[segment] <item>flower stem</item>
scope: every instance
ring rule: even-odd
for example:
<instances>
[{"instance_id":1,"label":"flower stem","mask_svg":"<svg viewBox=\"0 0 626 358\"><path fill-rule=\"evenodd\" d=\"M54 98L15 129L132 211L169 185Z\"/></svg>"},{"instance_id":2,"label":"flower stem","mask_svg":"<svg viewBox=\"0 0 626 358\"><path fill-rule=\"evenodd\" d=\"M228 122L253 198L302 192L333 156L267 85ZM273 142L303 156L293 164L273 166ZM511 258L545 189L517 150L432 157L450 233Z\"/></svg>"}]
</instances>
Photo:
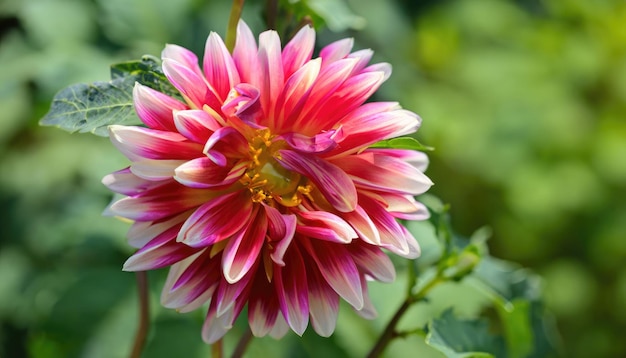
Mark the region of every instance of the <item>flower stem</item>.
<instances>
[{"instance_id":1,"label":"flower stem","mask_svg":"<svg viewBox=\"0 0 626 358\"><path fill-rule=\"evenodd\" d=\"M249 326L240 339L231 357L234 358L241 358L245 352L253 336Z\"/></svg>"},{"instance_id":2,"label":"flower stem","mask_svg":"<svg viewBox=\"0 0 626 358\"><path fill-rule=\"evenodd\" d=\"M148 283L147 273L143 271L136 272L136 276L138 291L140 311L139 316L139 324L130 357L133 358L138 358L141 356L146 340L149 329L149 306Z\"/></svg>"},{"instance_id":3,"label":"flower stem","mask_svg":"<svg viewBox=\"0 0 626 358\"><path fill-rule=\"evenodd\" d=\"M445 279L442 275L441 271L438 271L436 275L429 281L415 294L409 294L405 300L395 313L387 325L376 343L367 356L369 358L375 358L380 356L392 340L400 335L396 330L396 326L401 318L411 305L423 299L432 288L445 281Z\"/></svg>"},{"instance_id":4,"label":"flower stem","mask_svg":"<svg viewBox=\"0 0 626 358\"><path fill-rule=\"evenodd\" d=\"M214 358L223 358L223 341L224 340L220 339L214 343L213 344L211 347L211 357Z\"/></svg>"},{"instance_id":5,"label":"flower stem","mask_svg":"<svg viewBox=\"0 0 626 358\"><path fill-rule=\"evenodd\" d=\"M226 34L226 38L225 43L228 50L232 53L235 45L236 37L237 26L242 13L243 8L245 0L233 0Z\"/></svg>"}]
</instances>

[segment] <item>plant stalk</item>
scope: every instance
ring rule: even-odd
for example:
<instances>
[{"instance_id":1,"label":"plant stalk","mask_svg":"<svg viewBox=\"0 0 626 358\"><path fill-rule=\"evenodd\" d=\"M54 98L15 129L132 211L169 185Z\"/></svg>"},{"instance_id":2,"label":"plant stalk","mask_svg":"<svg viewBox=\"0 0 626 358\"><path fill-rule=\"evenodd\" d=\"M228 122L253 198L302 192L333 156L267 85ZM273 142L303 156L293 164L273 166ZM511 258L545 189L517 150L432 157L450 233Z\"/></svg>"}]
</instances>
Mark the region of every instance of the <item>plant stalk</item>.
<instances>
[{"instance_id":1,"label":"plant stalk","mask_svg":"<svg viewBox=\"0 0 626 358\"><path fill-rule=\"evenodd\" d=\"M138 271L136 274L140 312L139 313L139 323L132 350L130 357L133 358L140 358L144 348L149 329L150 318L149 315L149 304L148 283L147 272L143 271Z\"/></svg>"},{"instance_id":2,"label":"plant stalk","mask_svg":"<svg viewBox=\"0 0 626 358\"><path fill-rule=\"evenodd\" d=\"M233 0L229 19L227 27L226 37L225 44L228 50L232 53L235 45L236 39L237 26L242 14L244 4L245 0Z\"/></svg>"}]
</instances>

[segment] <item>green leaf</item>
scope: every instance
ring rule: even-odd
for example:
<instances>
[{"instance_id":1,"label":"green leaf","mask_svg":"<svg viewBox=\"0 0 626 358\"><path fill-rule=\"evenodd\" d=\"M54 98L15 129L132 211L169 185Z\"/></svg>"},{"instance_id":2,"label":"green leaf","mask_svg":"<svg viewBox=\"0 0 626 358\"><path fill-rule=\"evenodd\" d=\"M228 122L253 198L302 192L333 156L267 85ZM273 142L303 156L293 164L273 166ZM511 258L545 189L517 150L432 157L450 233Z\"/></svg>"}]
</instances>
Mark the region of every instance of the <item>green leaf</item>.
<instances>
[{"instance_id":1,"label":"green leaf","mask_svg":"<svg viewBox=\"0 0 626 358\"><path fill-rule=\"evenodd\" d=\"M383 140L373 144L369 147L376 148L385 148L402 149L406 149L422 151L432 151L435 149L432 147L426 146L422 144L414 138L410 137L400 137L387 140Z\"/></svg>"},{"instance_id":2,"label":"green leaf","mask_svg":"<svg viewBox=\"0 0 626 358\"><path fill-rule=\"evenodd\" d=\"M111 82L95 82L91 84L78 84L72 85L62 90L55 95L49 112L41 119L40 124L46 126L55 126L70 132L91 132L97 135L108 136L107 127L114 124L133 125L141 124L134 111L132 94L135 83L137 82L171 96L180 98L180 94L167 80L160 67L158 60L151 56L145 56L139 61L125 62L111 66Z\"/></svg>"},{"instance_id":3,"label":"green leaf","mask_svg":"<svg viewBox=\"0 0 626 358\"><path fill-rule=\"evenodd\" d=\"M136 125L141 123L134 113L132 97L132 90L136 79L130 76L115 79L109 82L95 82L91 84L78 84L72 85L62 90L55 95L49 112L41 119L40 124L46 126L55 126L70 132L91 132L97 135L107 136L107 126L114 124Z\"/></svg>"},{"instance_id":4,"label":"green leaf","mask_svg":"<svg viewBox=\"0 0 626 358\"><path fill-rule=\"evenodd\" d=\"M499 357L504 356L504 343L501 337L489 333L488 323L484 320L462 320L454 316L451 308L442 313L441 317L432 320L428 326L428 333L426 337L426 343L431 346L440 351L448 358L465 358L474 357L478 358Z\"/></svg>"},{"instance_id":5,"label":"green leaf","mask_svg":"<svg viewBox=\"0 0 626 358\"><path fill-rule=\"evenodd\" d=\"M130 77L134 77L136 81L146 86L172 97L175 97L182 100L181 96L177 89L170 83L162 71L159 58L149 55L144 55L141 60L129 61L115 64L111 66L111 79L114 80L118 78Z\"/></svg>"}]
</instances>

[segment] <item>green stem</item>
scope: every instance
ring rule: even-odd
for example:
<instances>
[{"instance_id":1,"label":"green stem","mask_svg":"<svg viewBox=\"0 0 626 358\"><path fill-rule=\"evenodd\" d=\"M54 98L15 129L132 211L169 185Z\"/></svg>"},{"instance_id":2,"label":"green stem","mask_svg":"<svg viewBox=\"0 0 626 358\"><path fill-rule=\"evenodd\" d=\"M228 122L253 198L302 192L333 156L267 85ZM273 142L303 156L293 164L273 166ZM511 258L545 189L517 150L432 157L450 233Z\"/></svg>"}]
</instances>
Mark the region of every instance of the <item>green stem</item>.
<instances>
[{"instance_id":1,"label":"green stem","mask_svg":"<svg viewBox=\"0 0 626 358\"><path fill-rule=\"evenodd\" d=\"M376 343L367 356L369 358L375 358L380 356L392 340L400 335L396 330L396 327L401 318L411 305L423 299L432 288L445 281L445 279L441 275L441 271L438 271L436 275L428 282L414 295L409 295L395 313Z\"/></svg>"},{"instance_id":2,"label":"green stem","mask_svg":"<svg viewBox=\"0 0 626 358\"><path fill-rule=\"evenodd\" d=\"M236 40L236 36L237 26L242 13L243 8L245 0L233 0L231 11L228 24L225 43L228 50L232 53L235 45Z\"/></svg>"},{"instance_id":3,"label":"green stem","mask_svg":"<svg viewBox=\"0 0 626 358\"><path fill-rule=\"evenodd\" d=\"M223 340L221 339L217 341L211 346L211 357L214 358L223 358Z\"/></svg>"},{"instance_id":4,"label":"green stem","mask_svg":"<svg viewBox=\"0 0 626 358\"><path fill-rule=\"evenodd\" d=\"M138 271L136 274L140 310L139 319L139 324L130 357L133 358L137 358L141 357L149 329L149 306L148 283L147 273L144 271Z\"/></svg>"},{"instance_id":5,"label":"green stem","mask_svg":"<svg viewBox=\"0 0 626 358\"><path fill-rule=\"evenodd\" d=\"M240 339L231 357L234 358L241 358L245 352L253 336L249 326Z\"/></svg>"}]
</instances>

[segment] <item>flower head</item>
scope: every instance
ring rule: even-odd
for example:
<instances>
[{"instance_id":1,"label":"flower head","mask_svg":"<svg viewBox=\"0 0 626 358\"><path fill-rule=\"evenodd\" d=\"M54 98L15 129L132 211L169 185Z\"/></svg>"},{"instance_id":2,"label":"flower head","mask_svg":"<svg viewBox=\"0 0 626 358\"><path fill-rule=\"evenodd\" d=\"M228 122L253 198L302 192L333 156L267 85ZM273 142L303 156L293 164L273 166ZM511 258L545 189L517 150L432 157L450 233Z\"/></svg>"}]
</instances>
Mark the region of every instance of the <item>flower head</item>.
<instances>
[{"instance_id":1,"label":"flower head","mask_svg":"<svg viewBox=\"0 0 626 358\"><path fill-rule=\"evenodd\" d=\"M162 53L164 74L183 96L183 102L137 83L134 92L135 110L146 127L110 126L110 137L114 145L132 161L129 167L106 176L102 181L112 190L127 196L112 203L106 212L135 221L128 234L130 244L140 249L125 263L124 270L137 271L171 266L162 295L162 305L187 312L209 303L202 337L210 343L223 337L247 304L249 325L255 335L283 336L289 328L301 335L310 321L317 334L329 336L335 328L340 297L366 318L376 315L367 295L366 277L386 282L394 280L395 270L384 249L409 259L419 256L418 243L396 219L420 220L428 217L425 207L413 198L433 185L423 173L428 159L423 153L409 150L368 148L374 142L415 132L421 123L418 115L400 108L397 103L365 102L389 76L392 68L386 63L369 65L371 50L352 51L352 41L348 39L329 44L312 60L315 32L306 26L283 49L275 31L261 33L258 46L249 28L240 21L234 52L229 53L218 34L209 34L201 69L194 54L180 46L168 45Z\"/></svg>"}]
</instances>

